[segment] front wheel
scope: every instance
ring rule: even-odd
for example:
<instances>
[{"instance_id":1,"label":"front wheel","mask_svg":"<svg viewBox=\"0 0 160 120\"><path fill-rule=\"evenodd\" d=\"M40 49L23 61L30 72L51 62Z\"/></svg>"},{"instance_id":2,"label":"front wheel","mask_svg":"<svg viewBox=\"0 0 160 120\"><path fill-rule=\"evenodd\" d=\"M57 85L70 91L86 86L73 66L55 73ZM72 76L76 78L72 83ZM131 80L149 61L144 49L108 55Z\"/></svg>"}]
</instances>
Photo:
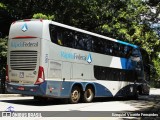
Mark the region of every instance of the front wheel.
<instances>
[{"instance_id":1,"label":"front wheel","mask_svg":"<svg viewBox=\"0 0 160 120\"><path fill-rule=\"evenodd\" d=\"M83 95L83 101L87 103L92 102L92 101L94 97L94 93L93 88L89 86L90 87L87 87Z\"/></svg>"},{"instance_id":2,"label":"front wheel","mask_svg":"<svg viewBox=\"0 0 160 120\"><path fill-rule=\"evenodd\" d=\"M80 89L78 86L76 86L72 88L71 94L69 100L70 103L74 104L79 102L81 94Z\"/></svg>"}]
</instances>

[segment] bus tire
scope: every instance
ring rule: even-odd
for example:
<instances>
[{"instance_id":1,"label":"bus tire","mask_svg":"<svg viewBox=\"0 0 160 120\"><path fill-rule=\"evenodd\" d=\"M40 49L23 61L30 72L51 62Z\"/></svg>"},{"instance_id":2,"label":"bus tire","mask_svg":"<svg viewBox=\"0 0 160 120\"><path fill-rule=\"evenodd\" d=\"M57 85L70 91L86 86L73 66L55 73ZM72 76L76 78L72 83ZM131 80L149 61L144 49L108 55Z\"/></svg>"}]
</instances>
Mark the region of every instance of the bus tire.
<instances>
[{"instance_id":1,"label":"bus tire","mask_svg":"<svg viewBox=\"0 0 160 120\"><path fill-rule=\"evenodd\" d=\"M78 103L80 99L81 95L81 91L79 87L78 86L74 86L71 91L71 94L69 99L69 103L74 104Z\"/></svg>"},{"instance_id":2,"label":"bus tire","mask_svg":"<svg viewBox=\"0 0 160 120\"><path fill-rule=\"evenodd\" d=\"M87 103L92 102L92 101L94 97L94 91L92 86L88 86L84 92L83 97L83 101Z\"/></svg>"}]
</instances>

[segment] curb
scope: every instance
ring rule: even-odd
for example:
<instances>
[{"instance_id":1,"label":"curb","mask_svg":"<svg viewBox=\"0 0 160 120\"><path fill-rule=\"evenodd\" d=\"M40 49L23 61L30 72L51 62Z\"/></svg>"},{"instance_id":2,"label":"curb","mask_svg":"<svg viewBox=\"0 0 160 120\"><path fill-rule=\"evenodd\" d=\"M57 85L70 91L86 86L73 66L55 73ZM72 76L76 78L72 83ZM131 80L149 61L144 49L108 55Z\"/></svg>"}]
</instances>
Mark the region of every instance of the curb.
<instances>
[{"instance_id":1,"label":"curb","mask_svg":"<svg viewBox=\"0 0 160 120\"><path fill-rule=\"evenodd\" d=\"M21 97L23 95L19 94L0 94L0 98L5 97Z\"/></svg>"}]
</instances>

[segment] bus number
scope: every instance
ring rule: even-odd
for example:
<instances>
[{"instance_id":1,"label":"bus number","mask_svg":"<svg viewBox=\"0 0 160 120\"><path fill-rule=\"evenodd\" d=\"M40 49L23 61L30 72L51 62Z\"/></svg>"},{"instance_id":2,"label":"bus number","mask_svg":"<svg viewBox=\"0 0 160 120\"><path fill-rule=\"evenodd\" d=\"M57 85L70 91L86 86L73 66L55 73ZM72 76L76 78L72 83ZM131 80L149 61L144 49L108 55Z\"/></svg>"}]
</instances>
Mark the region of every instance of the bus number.
<instances>
[{"instance_id":1,"label":"bus number","mask_svg":"<svg viewBox=\"0 0 160 120\"><path fill-rule=\"evenodd\" d=\"M48 63L48 54L46 54L45 57L45 63Z\"/></svg>"}]
</instances>

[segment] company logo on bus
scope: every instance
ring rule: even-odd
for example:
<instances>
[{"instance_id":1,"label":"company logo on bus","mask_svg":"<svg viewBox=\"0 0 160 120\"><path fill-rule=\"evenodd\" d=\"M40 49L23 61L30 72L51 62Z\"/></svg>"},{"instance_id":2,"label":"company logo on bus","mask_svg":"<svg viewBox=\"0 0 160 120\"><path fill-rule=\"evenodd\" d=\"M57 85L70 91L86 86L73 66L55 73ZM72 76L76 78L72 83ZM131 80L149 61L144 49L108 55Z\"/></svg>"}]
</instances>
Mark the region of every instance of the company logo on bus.
<instances>
[{"instance_id":1,"label":"company logo on bus","mask_svg":"<svg viewBox=\"0 0 160 120\"><path fill-rule=\"evenodd\" d=\"M28 29L28 27L26 23L25 22L21 29L23 32L27 31Z\"/></svg>"},{"instance_id":2,"label":"company logo on bus","mask_svg":"<svg viewBox=\"0 0 160 120\"><path fill-rule=\"evenodd\" d=\"M86 62L91 63L92 61L92 57L90 53L87 57L87 55L83 55L76 53L70 53L62 51L61 51L60 55L62 56L60 57L67 59L79 60L88 61Z\"/></svg>"},{"instance_id":3,"label":"company logo on bus","mask_svg":"<svg viewBox=\"0 0 160 120\"><path fill-rule=\"evenodd\" d=\"M38 47L38 42L34 43L28 42L13 42L12 40L11 45L11 47L15 48L22 47Z\"/></svg>"},{"instance_id":4,"label":"company logo on bus","mask_svg":"<svg viewBox=\"0 0 160 120\"><path fill-rule=\"evenodd\" d=\"M90 63L92 62L92 57L90 53L87 58L87 62Z\"/></svg>"}]
</instances>

